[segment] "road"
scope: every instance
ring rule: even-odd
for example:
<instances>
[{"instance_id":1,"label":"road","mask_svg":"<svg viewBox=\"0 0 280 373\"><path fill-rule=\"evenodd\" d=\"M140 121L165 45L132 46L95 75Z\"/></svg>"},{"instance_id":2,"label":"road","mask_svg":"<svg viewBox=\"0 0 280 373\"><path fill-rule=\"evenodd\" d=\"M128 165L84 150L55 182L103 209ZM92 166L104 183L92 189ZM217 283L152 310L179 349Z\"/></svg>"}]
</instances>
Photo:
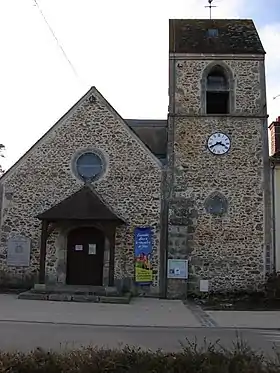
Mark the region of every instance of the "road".
<instances>
[{"instance_id":1,"label":"road","mask_svg":"<svg viewBox=\"0 0 280 373\"><path fill-rule=\"evenodd\" d=\"M219 343L226 347L231 347L234 340L236 341L237 331L232 329L218 328L187 328L133 327L121 327L84 325L20 322L0 321L0 349L9 350L20 350L25 352L32 349L39 347L46 349L74 348L78 348L82 346L95 345L103 347L117 348L124 344L127 344L155 350L160 348L166 351L177 351L181 349L180 341L183 342L188 338L191 342L197 340L198 344L202 346L205 338L210 342L214 343L219 340ZM280 331L250 329L239 331L239 336L253 348L271 354L274 343L280 347Z\"/></svg>"}]
</instances>

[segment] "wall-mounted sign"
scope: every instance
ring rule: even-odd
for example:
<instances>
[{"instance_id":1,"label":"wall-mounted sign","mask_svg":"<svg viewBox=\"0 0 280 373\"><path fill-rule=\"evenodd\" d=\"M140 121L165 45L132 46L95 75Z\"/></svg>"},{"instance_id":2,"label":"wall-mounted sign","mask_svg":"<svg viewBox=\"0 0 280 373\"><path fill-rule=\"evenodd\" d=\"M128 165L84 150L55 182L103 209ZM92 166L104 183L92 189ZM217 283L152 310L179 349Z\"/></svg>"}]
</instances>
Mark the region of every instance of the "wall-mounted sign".
<instances>
[{"instance_id":1,"label":"wall-mounted sign","mask_svg":"<svg viewBox=\"0 0 280 373\"><path fill-rule=\"evenodd\" d=\"M89 244L89 248L88 253L90 255L96 255L96 244Z\"/></svg>"},{"instance_id":2,"label":"wall-mounted sign","mask_svg":"<svg viewBox=\"0 0 280 373\"><path fill-rule=\"evenodd\" d=\"M169 259L168 262L168 272L167 277L171 279L187 279L188 277L188 260L180 259Z\"/></svg>"},{"instance_id":3,"label":"wall-mounted sign","mask_svg":"<svg viewBox=\"0 0 280 373\"><path fill-rule=\"evenodd\" d=\"M139 284L151 284L153 279L153 273L151 259L152 261L152 230L149 226L145 228L135 228L134 235L134 241L135 263L135 282Z\"/></svg>"},{"instance_id":4,"label":"wall-mounted sign","mask_svg":"<svg viewBox=\"0 0 280 373\"><path fill-rule=\"evenodd\" d=\"M203 292L208 292L209 290L209 280L200 280L200 291Z\"/></svg>"},{"instance_id":5,"label":"wall-mounted sign","mask_svg":"<svg viewBox=\"0 0 280 373\"><path fill-rule=\"evenodd\" d=\"M78 244L76 245L75 246L75 251L83 251L83 245Z\"/></svg>"},{"instance_id":6,"label":"wall-mounted sign","mask_svg":"<svg viewBox=\"0 0 280 373\"><path fill-rule=\"evenodd\" d=\"M30 238L22 236L18 236L16 237L12 237L8 240L7 257L7 266L24 267L28 267L30 264L30 254L31 242Z\"/></svg>"}]
</instances>

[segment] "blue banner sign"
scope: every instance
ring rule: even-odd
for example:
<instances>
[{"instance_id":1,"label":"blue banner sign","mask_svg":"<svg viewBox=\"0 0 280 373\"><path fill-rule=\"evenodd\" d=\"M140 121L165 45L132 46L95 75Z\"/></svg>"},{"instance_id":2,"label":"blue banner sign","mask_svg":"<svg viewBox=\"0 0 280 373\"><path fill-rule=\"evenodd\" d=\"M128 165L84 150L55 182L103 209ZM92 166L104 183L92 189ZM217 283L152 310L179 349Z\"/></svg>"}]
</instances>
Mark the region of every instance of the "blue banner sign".
<instances>
[{"instance_id":1,"label":"blue banner sign","mask_svg":"<svg viewBox=\"0 0 280 373\"><path fill-rule=\"evenodd\" d=\"M135 282L139 284L147 285L152 283L153 279L152 258L152 230L149 226L144 228L135 228L134 235L134 241L135 263Z\"/></svg>"}]
</instances>

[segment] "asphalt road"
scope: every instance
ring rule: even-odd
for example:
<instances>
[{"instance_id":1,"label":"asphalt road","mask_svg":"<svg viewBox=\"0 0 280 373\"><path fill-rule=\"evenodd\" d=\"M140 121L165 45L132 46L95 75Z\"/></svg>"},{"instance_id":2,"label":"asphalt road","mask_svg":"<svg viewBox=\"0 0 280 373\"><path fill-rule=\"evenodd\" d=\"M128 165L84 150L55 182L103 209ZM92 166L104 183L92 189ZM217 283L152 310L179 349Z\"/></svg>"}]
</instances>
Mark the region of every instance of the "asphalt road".
<instances>
[{"instance_id":1,"label":"asphalt road","mask_svg":"<svg viewBox=\"0 0 280 373\"><path fill-rule=\"evenodd\" d=\"M186 343L186 338L192 342L196 342L202 347L205 340L214 343L218 341L222 345L226 347L232 347L234 341L236 341L237 335L249 344L253 349L262 351L271 354L274 346L280 345L280 331L262 330L243 330L237 331L232 329L214 328L174 328L112 327L63 324L16 322L9 322L5 321L0 323L0 349L9 351L14 350L28 351L38 347L45 349L53 349L57 350L67 348L79 348L82 346L95 345L101 347L117 348L127 344L153 350L162 349L166 351L177 351L181 349L181 342Z\"/></svg>"}]
</instances>

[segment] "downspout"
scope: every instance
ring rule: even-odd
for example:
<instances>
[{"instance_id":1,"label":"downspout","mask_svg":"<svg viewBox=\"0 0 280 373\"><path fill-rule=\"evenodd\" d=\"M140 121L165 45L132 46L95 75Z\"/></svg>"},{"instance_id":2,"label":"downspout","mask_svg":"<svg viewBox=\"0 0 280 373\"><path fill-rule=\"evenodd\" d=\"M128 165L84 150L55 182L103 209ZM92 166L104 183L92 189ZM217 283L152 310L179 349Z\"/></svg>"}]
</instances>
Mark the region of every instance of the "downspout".
<instances>
[{"instance_id":1,"label":"downspout","mask_svg":"<svg viewBox=\"0 0 280 373\"><path fill-rule=\"evenodd\" d=\"M1 183L0 186L0 235L1 237L1 233L2 221L3 215L4 199L4 187Z\"/></svg>"},{"instance_id":2,"label":"downspout","mask_svg":"<svg viewBox=\"0 0 280 373\"><path fill-rule=\"evenodd\" d=\"M276 225L275 218L276 220L275 207L275 163L273 162L271 166L272 173L271 177L272 191L272 243L273 257L274 271L276 271Z\"/></svg>"},{"instance_id":3,"label":"downspout","mask_svg":"<svg viewBox=\"0 0 280 373\"><path fill-rule=\"evenodd\" d=\"M162 183L161 188L162 186L161 213L160 248L160 287L159 292L160 298L166 298L167 294L167 287L166 268L167 258L168 236L168 204L167 191L168 185L167 178L168 166L163 166L162 175Z\"/></svg>"},{"instance_id":4,"label":"downspout","mask_svg":"<svg viewBox=\"0 0 280 373\"><path fill-rule=\"evenodd\" d=\"M175 159L174 155L175 151L174 146L175 119L176 111L175 95L176 87L176 61L175 57L176 49L176 39L175 24L175 20L172 20L172 28L171 32L172 38L172 48L171 48L173 55L172 62L170 68L169 92L171 99L169 111L169 116L168 120L170 128L168 132L168 136L169 152L168 157L167 180L167 186L168 184L167 193L167 211L168 217L166 233L167 243L166 248L166 252L165 259L166 257L165 268L165 297L167 297L168 289L168 278L167 280L168 272L168 257L169 225L169 214L170 200L173 194L174 178L174 169Z\"/></svg>"},{"instance_id":5,"label":"downspout","mask_svg":"<svg viewBox=\"0 0 280 373\"><path fill-rule=\"evenodd\" d=\"M272 172L271 180L272 186L272 232L272 245L273 253L274 267L274 271L277 272L276 263L276 249L277 251L276 244L276 211L275 205L276 207L275 200L275 162L273 161L271 166ZM279 94L274 97L273 96L273 100L278 99L276 98L280 97L280 94Z\"/></svg>"},{"instance_id":6,"label":"downspout","mask_svg":"<svg viewBox=\"0 0 280 373\"><path fill-rule=\"evenodd\" d=\"M161 297L167 298L168 288L167 272L168 268L168 251L169 229L169 204L172 193L173 185L174 163L174 134L175 112L175 80L176 76L175 63L175 53L176 49L175 42L175 27L174 20L171 20L170 24L171 44L171 49L169 52L173 53L172 60L169 58L169 91L168 89L169 97L168 119L167 142L168 146L167 153L167 165L164 170L163 181L164 191L162 208L163 206L162 233L162 241L163 245L161 253L162 253L161 268L161 290L160 288Z\"/></svg>"},{"instance_id":7,"label":"downspout","mask_svg":"<svg viewBox=\"0 0 280 373\"><path fill-rule=\"evenodd\" d=\"M268 127L267 118L268 120L267 110L266 87L265 64L265 55L260 62L260 77L261 99L262 107L261 114L263 115L262 132L262 147L263 169L263 194L264 211L263 209L264 217L264 277L268 272L270 273L273 267L274 253L272 238L272 233L271 231L274 223L272 219L271 209L273 204L272 197L272 193L271 186L272 178L270 174L271 170L271 165L269 155Z\"/></svg>"}]
</instances>

